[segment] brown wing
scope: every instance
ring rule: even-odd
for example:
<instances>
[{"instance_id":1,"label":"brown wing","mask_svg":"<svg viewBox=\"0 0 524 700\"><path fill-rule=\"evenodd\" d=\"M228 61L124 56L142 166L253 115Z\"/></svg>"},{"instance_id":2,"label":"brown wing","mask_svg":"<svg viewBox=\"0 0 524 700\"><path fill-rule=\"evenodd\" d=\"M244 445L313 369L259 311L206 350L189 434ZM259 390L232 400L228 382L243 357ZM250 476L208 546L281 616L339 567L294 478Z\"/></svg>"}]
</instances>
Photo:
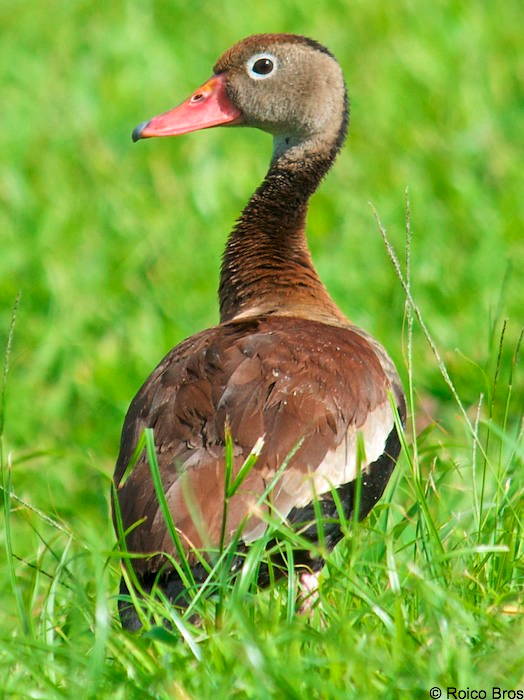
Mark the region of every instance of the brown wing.
<instances>
[{"instance_id":1,"label":"brown wing","mask_svg":"<svg viewBox=\"0 0 524 700\"><path fill-rule=\"evenodd\" d=\"M172 350L151 375L133 401L125 420L115 476L117 487L143 428L153 427L161 474L171 513L187 547L216 546L219 540L224 507L224 429L229 422L234 442L235 471L241 466L259 437L264 436L265 444L255 467L230 502L226 532L230 536L245 518L244 539L248 542L263 533L264 525L252 508L279 466L300 440L304 440L272 493L272 506L283 516L311 501L313 492L318 494L355 479L355 435L360 429L364 437L369 463L379 458L394 424L387 394L392 387L374 346L359 331L302 319L271 316L226 323L190 338ZM145 522L134 529L127 539L131 552L173 551L155 495L147 462L143 456L118 492L125 528L145 517ZM151 565L140 559L136 566L143 569Z\"/></svg>"}]
</instances>

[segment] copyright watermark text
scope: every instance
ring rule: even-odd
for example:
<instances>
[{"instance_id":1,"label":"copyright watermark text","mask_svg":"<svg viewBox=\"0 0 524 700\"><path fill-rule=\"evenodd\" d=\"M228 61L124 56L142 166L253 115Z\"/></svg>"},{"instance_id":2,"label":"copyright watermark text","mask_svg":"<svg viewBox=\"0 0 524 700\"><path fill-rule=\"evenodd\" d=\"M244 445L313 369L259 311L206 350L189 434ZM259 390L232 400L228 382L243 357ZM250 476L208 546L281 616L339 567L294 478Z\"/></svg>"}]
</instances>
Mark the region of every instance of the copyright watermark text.
<instances>
[{"instance_id":1,"label":"copyright watermark text","mask_svg":"<svg viewBox=\"0 0 524 700\"><path fill-rule=\"evenodd\" d=\"M465 688L459 688L451 686L444 688L437 686L433 686L429 691L429 697L435 700L441 699L444 700L524 700L524 689L506 689L495 686L487 689L479 689L467 687Z\"/></svg>"}]
</instances>

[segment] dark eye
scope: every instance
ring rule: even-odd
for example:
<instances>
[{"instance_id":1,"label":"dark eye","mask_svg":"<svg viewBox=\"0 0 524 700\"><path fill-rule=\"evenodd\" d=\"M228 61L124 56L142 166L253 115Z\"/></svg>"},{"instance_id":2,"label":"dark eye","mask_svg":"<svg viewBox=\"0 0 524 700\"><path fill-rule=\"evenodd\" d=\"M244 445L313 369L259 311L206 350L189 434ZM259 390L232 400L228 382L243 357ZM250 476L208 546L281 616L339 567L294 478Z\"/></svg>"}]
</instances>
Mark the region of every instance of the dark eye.
<instances>
[{"instance_id":1,"label":"dark eye","mask_svg":"<svg viewBox=\"0 0 524 700\"><path fill-rule=\"evenodd\" d=\"M272 61L268 58L259 58L254 64L252 68L253 72L260 75L268 75L272 71L274 66Z\"/></svg>"},{"instance_id":2,"label":"dark eye","mask_svg":"<svg viewBox=\"0 0 524 700\"><path fill-rule=\"evenodd\" d=\"M253 56L247 61L246 66L248 74L252 79L259 80L267 78L271 76L276 71L278 64L276 57L269 53L260 53Z\"/></svg>"}]
</instances>

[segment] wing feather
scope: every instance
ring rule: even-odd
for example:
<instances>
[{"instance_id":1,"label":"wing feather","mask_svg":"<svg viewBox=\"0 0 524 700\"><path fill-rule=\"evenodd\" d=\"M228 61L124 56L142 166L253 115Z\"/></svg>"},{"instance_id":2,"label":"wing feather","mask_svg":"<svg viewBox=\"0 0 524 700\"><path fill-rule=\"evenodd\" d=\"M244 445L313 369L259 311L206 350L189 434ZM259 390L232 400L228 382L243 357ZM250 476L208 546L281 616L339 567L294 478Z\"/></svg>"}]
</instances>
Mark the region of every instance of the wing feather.
<instances>
[{"instance_id":1,"label":"wing feather","mask_svg":"<svg viewBox=\"0 0 524 700\"><path fill-rule=\"evenodd\" d=\"M238 471L259 437L265 437L264 448L253 470L230 502L227 529L228 537L244 520L246 541L260 535L264 528L253 506L278 468L301 439L303 443L290 462L273 494L274 508L284 516L311 500L313 489L317 494L355 478L355 434L361 429L372 462L381 455L393 424L387 393L392 387L391 363L386 366L375 346L359 331L296 318L269 316L226 323L201 333L178 345L165 357L134 398L125 420L115 476L125 528L143 517L147 519L128 536L129 550L141 552L173 551L158 505L144 454L124 483L119 483L144 427L153 427L162 479L174 521L188 547L217 545L221 528L224 500L224 461L225 427L229 424L234 443L234 468ZM155 566L142 559L137 568Z\"/></svg>"}]
</instances>

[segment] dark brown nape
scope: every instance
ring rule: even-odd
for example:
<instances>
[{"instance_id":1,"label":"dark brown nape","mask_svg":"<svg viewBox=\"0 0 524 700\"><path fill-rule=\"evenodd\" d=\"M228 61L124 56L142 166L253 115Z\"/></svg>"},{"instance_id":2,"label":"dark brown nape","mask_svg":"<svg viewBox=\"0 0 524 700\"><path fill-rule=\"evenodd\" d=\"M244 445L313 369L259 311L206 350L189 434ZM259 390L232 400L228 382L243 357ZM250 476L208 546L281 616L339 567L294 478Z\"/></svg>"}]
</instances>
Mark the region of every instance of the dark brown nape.
<instances>
[{"instance_id":1,"label":"dark brown nape","mask_svg":"<svg viewBox=\"0 0 524 700\"><path fill-rule=\"evenodd\" d=\"M223 255L219 290L220 322L228 321L241 313L246 314L253 307L256 313L277 311L292 304L301 311L313 307L336 322L344 319L320 279L314 267L306 239L305 226L309 199L331 167L346 138L349 122L349 102L346 89L344 89L343 111L339 116L340 124L332 142L321 142L321 147L315 152L301 153L296 148L292 161L285 153L272 161L269 170L262 183L251 197L229 238ZM320 51L322 47L314 41L303 39Z\"/></svg>"}]
</instances>

